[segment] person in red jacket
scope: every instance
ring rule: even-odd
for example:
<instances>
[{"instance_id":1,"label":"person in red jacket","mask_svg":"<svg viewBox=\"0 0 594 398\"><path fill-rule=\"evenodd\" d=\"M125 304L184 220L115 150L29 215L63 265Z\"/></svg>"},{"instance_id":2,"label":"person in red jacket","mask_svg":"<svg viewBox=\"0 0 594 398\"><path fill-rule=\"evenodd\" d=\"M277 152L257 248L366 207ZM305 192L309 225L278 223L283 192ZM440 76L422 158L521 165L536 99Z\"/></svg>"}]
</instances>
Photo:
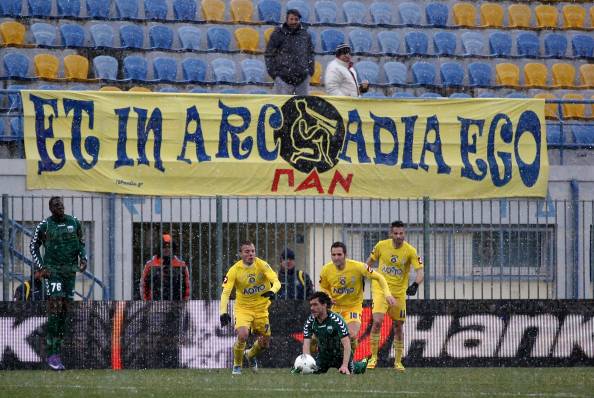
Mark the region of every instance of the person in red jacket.
<instances>
[{"instance_id":1,"label":"person in red jacket","mask_svg":"<svg viewBox=\"0 0 594 398\"><path fill-rule=\"evenodd\" d=\"M144 301L169 300L182 300L187 301L190 296L190 278L187 264L171 253L173 244L172 239L170 234L163 234L161 244L162 256L155 254L145 265L140 285L141 295Z\"/></svg>"}]
</instances>

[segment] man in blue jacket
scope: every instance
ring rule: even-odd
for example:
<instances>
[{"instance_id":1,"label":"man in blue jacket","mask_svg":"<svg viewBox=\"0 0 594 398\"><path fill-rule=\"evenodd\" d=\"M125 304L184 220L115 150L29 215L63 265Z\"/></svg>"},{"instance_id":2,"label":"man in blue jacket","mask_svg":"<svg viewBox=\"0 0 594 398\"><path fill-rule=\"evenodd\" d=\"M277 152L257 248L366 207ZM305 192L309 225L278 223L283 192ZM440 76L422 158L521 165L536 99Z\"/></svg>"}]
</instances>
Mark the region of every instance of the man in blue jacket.
<instances>
[{"instance_id":1,"label":"man in blue jacket","mask_svg":"<svg viewBox=\"0 0 594 398\"><path fill-rule=\"evenodd\" d=\"M284 299L295 299L304 300L314 293L313 284L308 274L301 270L296 270L295 253L290 248L286 248L281 252L280 259L280 268L278 274L279 279L281 283L281 288L277 294L277 298Z\"/></svg>"}]
</instances>

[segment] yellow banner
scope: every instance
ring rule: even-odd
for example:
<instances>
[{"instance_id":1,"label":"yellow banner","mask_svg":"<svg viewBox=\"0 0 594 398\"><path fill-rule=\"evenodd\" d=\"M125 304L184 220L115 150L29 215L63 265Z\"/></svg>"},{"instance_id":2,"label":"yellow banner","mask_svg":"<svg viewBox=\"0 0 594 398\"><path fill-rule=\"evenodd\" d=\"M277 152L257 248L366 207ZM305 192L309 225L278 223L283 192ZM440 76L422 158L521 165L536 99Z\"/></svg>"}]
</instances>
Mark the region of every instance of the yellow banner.
<instances>
[{"instance_id":1,"label":"yellow banner","mask_svg":"<svg viewBox=\"0 0 594 398\"><path fill-rule=\"evenodd\" d=\"M44 91L23 91L27 186L31 189L57 189L151 195L326 195L375 198L451 198L544 197L547 191L548 163L543 100L521 99L374 100L337 97L303 97L244 95Z\"/></svg>"}]
</instances>

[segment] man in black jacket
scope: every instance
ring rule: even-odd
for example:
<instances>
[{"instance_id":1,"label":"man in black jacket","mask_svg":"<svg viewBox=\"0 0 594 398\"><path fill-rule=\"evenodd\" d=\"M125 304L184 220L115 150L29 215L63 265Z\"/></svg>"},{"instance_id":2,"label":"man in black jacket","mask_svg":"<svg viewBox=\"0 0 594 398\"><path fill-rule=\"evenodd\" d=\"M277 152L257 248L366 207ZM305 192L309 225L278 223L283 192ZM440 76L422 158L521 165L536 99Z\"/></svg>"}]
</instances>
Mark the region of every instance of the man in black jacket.
<instances>
[{"instance_id":1,"label":"man in black jacket","mask_svg":"<svg viewBox=\"0 0 594 398\"><path fill-rule=\"evenodd\" d=\"M302 16L297 9L288 9L286 16L286 22L281 26L276 28L272 34L267 46L265 55L267 71L274 81L274 94L308 95L309 81L314 72L314 47L310 35L300 22Z\"/></svg>"},{"instance_id":2,"label":"man in black jacket","mask_svg":"<svg viewBox=\"0 0 594 398\"><path fill-rule=\"evenodd\" d=\"M277 297L281 299L293 299L306 300L313 292L313 284L308 274L301 270L297 270L295 267L295 253L289 248L287 248L282 251L280 256L281 264L278 274L279 279L281 283L281 289L277 293Z\"/></svg>"}]
</instances>

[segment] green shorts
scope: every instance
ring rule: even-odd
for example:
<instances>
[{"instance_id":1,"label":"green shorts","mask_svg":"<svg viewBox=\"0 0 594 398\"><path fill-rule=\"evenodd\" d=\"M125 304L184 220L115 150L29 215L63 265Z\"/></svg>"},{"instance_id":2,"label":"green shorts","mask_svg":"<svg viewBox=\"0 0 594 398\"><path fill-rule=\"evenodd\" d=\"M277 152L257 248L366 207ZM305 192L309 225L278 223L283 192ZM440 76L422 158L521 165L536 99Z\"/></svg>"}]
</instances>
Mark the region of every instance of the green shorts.
<instances>
[{"instance_id":1,"label":"green shorts","mask_svg":"<svg viewBox=\"0 0 594 398\"><path fill-rule=\"evenodd\" d=\"M323 373L327 373L330 368L334 368L339 369L342 365L342 356L336 356L332 357L324 355L318 355L316 359L316 364L318 368L315 373L318 374ZM348 363L348 369L352 374L354 370L354 363L351 354L351 357Z\"/></svg>"},{"instance_id":2,"label":"green shorts","mask_svg":"<svg viewBox=\"0 0 594 398\"><path fill-rule=\"evenodd\" d=\"M72 301L74 297L74 293L76 274L73 274L65 275L54 272L53 271L48 278L44 278L43 281L44 293L46 297L61 297L65 298Z\"/></svg>"}]
</instances>

